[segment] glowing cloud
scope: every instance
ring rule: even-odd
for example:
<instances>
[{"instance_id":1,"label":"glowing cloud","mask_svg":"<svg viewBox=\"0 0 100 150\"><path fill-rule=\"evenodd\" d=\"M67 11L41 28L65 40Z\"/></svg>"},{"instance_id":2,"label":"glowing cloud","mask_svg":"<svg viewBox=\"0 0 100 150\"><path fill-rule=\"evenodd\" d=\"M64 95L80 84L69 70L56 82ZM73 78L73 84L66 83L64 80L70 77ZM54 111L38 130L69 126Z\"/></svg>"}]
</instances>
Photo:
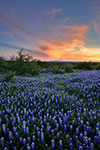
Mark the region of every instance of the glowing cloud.
<instances>
[{"instance_id":1,"label":"glowing cloud","mask_svg":"<svg viewBox=\"0 0 100 150\"><path fill-rule=\"evenodd\" d=\"M88 25L73 26L69 26L61 25L59 26L57 26L55 32L56 30L55 36L59 31L61 39L58 36L58 35L54 37L52 36L48 39L44 39L42 42L41 50L43 48L45 52L45 54L49 55L51 59L56 60L63 59L63 56L66 56L66 62L68 59L68 57L73 58L74 54L76 57L77 53L86 53L88 51L85 47L86 34L89 28ZM64 58L65 61L65 57Z\"/></svg>"}]
</instances>

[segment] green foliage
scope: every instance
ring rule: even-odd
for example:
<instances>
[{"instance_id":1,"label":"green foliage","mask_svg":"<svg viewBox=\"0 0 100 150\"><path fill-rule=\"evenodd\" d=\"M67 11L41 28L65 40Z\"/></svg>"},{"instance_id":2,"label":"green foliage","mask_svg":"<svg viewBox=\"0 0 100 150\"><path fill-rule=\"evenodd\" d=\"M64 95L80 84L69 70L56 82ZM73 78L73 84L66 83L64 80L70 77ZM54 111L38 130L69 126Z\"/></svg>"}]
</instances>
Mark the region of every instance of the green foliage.
<instances>
[{"instance_id":1,"label":"green foliage","mask_svg":"<svg viewBox=\"0 0 100 150\"><path fill-rule=\"evenodd\" d=\"M16 72L16 75L28 76L32 76L40 74L42 71L42 73L46 73L51 72L55 74L62 74L66 72L70 72L69 73L73 72L73 69L79 69L90 70L95 69L99 70L100 68L100 64L96 63L88 62L72 63L74 62L69 63L68 61L68 63L64 62L47 62L34 59L33 61L32 55L31 57L29 54L25 54L23 53L23 49L22 49L18 52L18 56L16 57L13 56L10 60L6 60L2 57L0 57L0 72L2 73L6 73L10 71L12 72Z\"/></svg>"},{"instance_id":2,"label":"green foliage","mask_svg":"<svg viewBox=\"0 0 100 150\"><path fill-rule=\"evenodd\" d=\"M32 65L32 69L31 72L32 70L31 74L34 75L39 75L41 72L41 67L37 64L38 63L33 61Z\"/></svg>"},{"instance_id":3,"label":"green foliage","mask_svg":"<svg viewBox=\"0 0 100 150\"><path fill-rule=\"evenodd\" d=\"M16 79L15 76L15 72L13 72L9 71L7 74L3 75L3 78L5 82L14 81Z\"/></svg>"},{"instance_id":4,"label":"green foliage","mask_svg":"<svg viewBox=\"0 0 100 150\"><path fill-rule=\"evenodd\" d=\"M2 57L0 57L0 72L5 72L5 70L9 70L7 68L8 63L7 65L7 61L4 61L6 60Z\"/></svg>"},{"instance_id":5,"label":"green foliage","mask_svg":"<svg viewBox=\"0 0 100 150\"><path fill-rule=\"evenodd\" d=\"M96 70L100 70L100 64L97 64L96 69Z\"/></svg>"},{"instance_id":6,"label":"green foliage","mask_svg":"<svg viewBox=\"0 0 100 150\"><path fill-rule=\"evenodd\" d=\"M53 65L51 69L51 73L52 72L55 74L63 74L64 72L64 70L58 65Z\"/></svg>"},{"instance_id":7,"label":"green foliage","mask_svg":"<svg viewBox=\"0 0 100 150\"><path fill-rule=\"evenodd\" d=\"M66 73L70 73L73 72L73 65L71 64L66 64L65 67L65 71Z\"/></svg>"},{"instance_id":8,"label":"green foliage","mask_svg":"<svg viewBox=\"0 0 100 150\"><path fill-rule=\"evenodd\" d=\"M77 64L77 68L80 69L89 70L93 70L94 68L93 63L91 62L81 62Z\"/></svg>"},{"instance_id":9,"label":"green foliage","mask_svg":"<svg viewBox=\"0 0 100 150\"><path fill-rule=\"evenodd\" d=\"M18 75L22 75L26 76L29 75L27 76L36 75L40 74L41 70L40 66L38 65L36 60L32 60L32 56L31 56L28 54L23 54L23 49L21 49L18 53L18 57L16 57L16 59L13 63L12 61L12 65L14 65L13 69L14 68L13 72L14 71L16 71L17 76Z\"/></svg>"}]
</instances>

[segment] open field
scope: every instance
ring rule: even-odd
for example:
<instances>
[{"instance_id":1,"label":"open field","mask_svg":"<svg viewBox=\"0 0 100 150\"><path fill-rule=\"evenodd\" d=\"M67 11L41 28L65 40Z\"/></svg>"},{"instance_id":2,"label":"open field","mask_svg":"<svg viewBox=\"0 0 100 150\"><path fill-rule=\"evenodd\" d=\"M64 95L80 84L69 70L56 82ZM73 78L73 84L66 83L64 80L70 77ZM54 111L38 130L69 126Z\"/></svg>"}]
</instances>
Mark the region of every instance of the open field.
<instances>
[{"instance_id":1,"label":"open field","mask_svg":"<svg viewBox=\"0 0 100 150\"><path fill-rule=\"evenodd\" d=\"M26 150L24 149L31 150L100 150L100 71L84 71L84 72L60 75L50 75L46 74L44 77L43 75L33 79L29 78L25 78L19 79L13 82L0 82L0 149L5 150Z\"/></svg>"}]
</instances>

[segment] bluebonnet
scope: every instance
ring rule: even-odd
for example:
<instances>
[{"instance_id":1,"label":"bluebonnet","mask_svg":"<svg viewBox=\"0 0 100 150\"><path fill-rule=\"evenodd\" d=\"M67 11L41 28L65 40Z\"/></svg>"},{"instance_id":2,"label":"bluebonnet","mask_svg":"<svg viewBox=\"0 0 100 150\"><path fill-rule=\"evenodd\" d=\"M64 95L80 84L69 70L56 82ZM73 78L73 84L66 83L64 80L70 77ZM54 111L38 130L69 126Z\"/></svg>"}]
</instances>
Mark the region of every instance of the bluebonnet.
<instances>
[{"instance_id":1,"label":"bluebonnet","mask_svg":"<svg viewBox=\"0 0 100 150\"><path fill-rule=\"evenodd\" d=\"M35 143L33 141L31 145L32 150L35 150Z\"/></svg>"},{"instance_id":2,"label":"bluebonnet","mask_svg":"<svg viewBox=\"0 0 100 150\"><path fill-rule=\"evenodd\" d=\"M43 76L34 79L23 78L25 79L19 79L14 83L7 82L7 83L0 82L0 128L0 132L2 144L0 142L0 146L4 149L10 148L15 149L20 142L21 149L40 149L42 144L44 149L55 149L59 146L61 150L62 149L73 149L77 148L79 150L83 149L87 149L95 150L96 148L100 149L100 120L99 122L100 114L100 104L99 100L100 94L100 71L87 71L77 74L74 73L69 76L67 74L63 75L45 75L45 79Z\"/></svg>"},{"instance_id":3,"label":"bluebonnet","mask_svg":"<svg viewBox=\"0 0 100 150\"><path fill-rule=\"evenodd\" d=\"M53 138L51 141L51 150L55 150L55 142Z\"/></svg>"}]
</instances>

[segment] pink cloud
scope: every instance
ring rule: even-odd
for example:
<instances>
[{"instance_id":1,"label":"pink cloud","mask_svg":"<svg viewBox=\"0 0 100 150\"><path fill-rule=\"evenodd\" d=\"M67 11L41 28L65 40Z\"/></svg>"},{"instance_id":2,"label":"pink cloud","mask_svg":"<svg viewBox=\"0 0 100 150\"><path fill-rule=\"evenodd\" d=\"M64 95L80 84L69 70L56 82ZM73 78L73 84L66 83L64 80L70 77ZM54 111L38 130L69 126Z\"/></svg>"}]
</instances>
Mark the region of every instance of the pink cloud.
<instances>
[{"instance_id":1,"label":"pink cloud","mask_svg":"<svg viewBox=\"0 0 100 150\"><path fill-rule=\"evenodd\" d=\"M99 26L96 20L93 20L93 26L95 31L98 32L99 30Z\"/></svg>"},{"instance_id":2,"label":"pink cloud","mask_svg":"<svg viewBox=\"0 0 100 150\"><path fill-rule=\"evenodd\" d=\"M100 34L100 16L97 16L96 18L92 20L92 26L94 29L94 31Z\"/></svg>"}]
</instances>

